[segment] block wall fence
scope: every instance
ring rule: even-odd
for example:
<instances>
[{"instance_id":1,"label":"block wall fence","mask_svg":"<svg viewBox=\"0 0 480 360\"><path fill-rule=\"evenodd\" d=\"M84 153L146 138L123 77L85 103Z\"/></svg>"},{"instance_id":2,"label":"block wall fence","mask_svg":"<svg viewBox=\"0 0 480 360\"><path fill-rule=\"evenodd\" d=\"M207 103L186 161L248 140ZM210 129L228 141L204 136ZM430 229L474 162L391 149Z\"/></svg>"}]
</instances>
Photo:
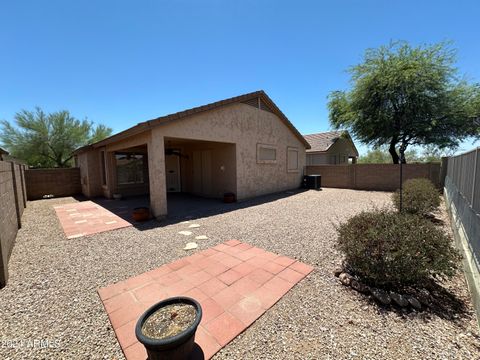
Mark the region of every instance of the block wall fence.
<instances>
[{"instance_id":1,"label":"block wall fence","mask_svg":"<svg viewBox=\"0 0 480 360\"><path fill-rule=\"evenodd\" d=\"M26 193L25 176L25 165L11 161L4 161L0 160L0 288L5 286L8 280L8 263L14 244L18 229L22 226L22 218L23 212L26 206L27 197Z\"/></svg>"},{"instance_id":2,"label":"block wall fence","mask_svg":"<svg viewBox=\"0 0 480 360\"><path fill-rule=\"evenodd\" d=\"M396 164L347 164L345 165L330 165L306 166L305 171L306 175L321 175L321 179L322 187L326 187L343 188L365 190L392 191L399 189L400 165ZM430 179L440 189L443 185L443 180L441 177L441 163L427 163L425 164L403 164L403 181L415 178L425 178Z\"/></svg>"}]
</instances>

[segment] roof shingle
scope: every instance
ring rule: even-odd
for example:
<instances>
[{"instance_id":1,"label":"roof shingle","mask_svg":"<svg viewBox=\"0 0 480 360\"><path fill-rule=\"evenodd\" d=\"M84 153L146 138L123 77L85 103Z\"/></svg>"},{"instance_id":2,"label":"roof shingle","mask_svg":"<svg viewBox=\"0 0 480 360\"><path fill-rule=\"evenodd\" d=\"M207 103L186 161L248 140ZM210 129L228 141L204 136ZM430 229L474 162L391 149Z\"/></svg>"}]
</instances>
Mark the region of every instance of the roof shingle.
<instances>
[{"instance_id":1,"label":"roof shingle","mask_svg":"<svg viewBox=\"0 0 480 360\"><path fill-rule=\"evenodd\" d=\"M310 152L317 151L326 151L334 144L337 139L341 137L344 131L329 131L331 132L316 133L314 134L304 135L304 137L311 147Z\"/></svg>"}]
</instances>

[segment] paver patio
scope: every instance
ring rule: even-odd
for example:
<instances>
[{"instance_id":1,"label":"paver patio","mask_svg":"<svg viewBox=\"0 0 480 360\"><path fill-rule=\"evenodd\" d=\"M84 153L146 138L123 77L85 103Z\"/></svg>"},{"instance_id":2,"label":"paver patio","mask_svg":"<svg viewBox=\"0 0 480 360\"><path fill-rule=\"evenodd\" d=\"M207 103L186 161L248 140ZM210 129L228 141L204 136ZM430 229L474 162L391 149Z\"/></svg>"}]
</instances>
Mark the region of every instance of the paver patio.
<instances>
[{"instance_id":1,"label":"paver patio","mask_svg":"<svg viewBox=\"0 0 480 360\"><path fill-rule=\"evenodd\" d=\"M103 207L91 201L85 201L74 203L54 206L55 211L59 219L61 225L67 238L71 239L79 237L117 229L132 226L132 224L116 215Z\"/></svg>"},{"instance_id":2,"label":"paver patio","mask_svg":"<svg viewBox=\"0 0 480 360\"><path fill-rule=\"evenodd\" d=\"M182 295L192 297L201 303L203 316L195 337L195 341L203 351L204 358L208 359L247 328L267 310L271 307L297 283L312 271L313 267L284 256L278 255L236 240L230 240L212 248L201 251L158 268L98 290L99 294L122 349L127 360L146 359L146 353L142 345L137 341L134 331L137 319L147 308L166 297Z\"/></svg>"}]
</instances>

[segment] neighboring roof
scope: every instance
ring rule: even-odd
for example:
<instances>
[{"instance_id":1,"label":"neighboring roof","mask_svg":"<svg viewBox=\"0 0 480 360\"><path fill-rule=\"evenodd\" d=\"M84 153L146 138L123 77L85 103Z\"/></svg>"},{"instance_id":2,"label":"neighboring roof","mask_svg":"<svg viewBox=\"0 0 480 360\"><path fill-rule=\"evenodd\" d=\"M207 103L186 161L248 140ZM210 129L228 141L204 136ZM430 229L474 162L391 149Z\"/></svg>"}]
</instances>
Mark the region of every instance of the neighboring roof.
<instances>
[{"instance_id":1,"label":"neighboring roof","mask_svg":"<svg viewBox=\"0 0 480 360\"><path fill-rule=\"evenodd\" d=\"M358 152L348 132L344 130L342 131L334 131L326 132L304 135L304 137L311 147L307 152L324 152L328 151L339 138L343 138L348 139L358 156Z\"/></svg>"},{"instance_id":2,"label":"neighboring roof","mask_svg":"<svg viewBox=\"0 0 480 360\"><path fill-rule=\"evenodd\" d=\"M9 154L5 149L4 151L1 147L0 150L0 160L3 160L3 155L9 155Z\"/></svg>"},{"instance_id":3,"label":"neighboring roof","mask_svg":"<svg viewBox=\"0 0 480 360\"><path fill-rule=\"evenodd\" d=\"M278 116L282 121L306 147L307 149L311 148L309 144L288 119L268 96L263 90L254 92L234 97L178 112L160 117L140 123L128 129L107 138L96 143L79 148L73 153L79 153L91 148L95 148L106 145L113 142L118 141L145 131L157 126L174 121L180 120L189 116L203 112L219 108L234 103L242 103L259 97L267 106L271 112Z\"/></svg>"}]
</instances>

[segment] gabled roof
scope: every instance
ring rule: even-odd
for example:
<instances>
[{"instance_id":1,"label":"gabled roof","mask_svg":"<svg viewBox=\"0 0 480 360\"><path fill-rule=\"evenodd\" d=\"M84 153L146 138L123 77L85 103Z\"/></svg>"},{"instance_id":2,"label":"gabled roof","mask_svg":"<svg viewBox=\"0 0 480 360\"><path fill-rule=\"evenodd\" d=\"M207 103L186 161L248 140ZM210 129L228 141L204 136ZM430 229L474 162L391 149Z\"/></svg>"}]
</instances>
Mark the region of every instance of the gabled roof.
<instances>
[{"instance_id":1,"label":"gabled roof","mask_svg":"<svg viewBox=\"0 0 480 360\"><path fill-rule=\"evenodd\" d=\"M1 148L0 149L0 160L3 160L3 155L7 155L8 157L9 153L7 151Z\"/></svg>"},{"instance_id":2,"label":"gabled roof","mask_svg":"<svg viewBox=\"0 0 480 360\"><path fill-rule=\"evenodd\" d=\"M244 103L254 99L258 98L264 103L258 105L261 109L267 110L277 115L280 119L304 145L307 149L311 148L309 144L288 119L262 89L254 92L234 97L178 112L160 117L140 123L128 129L107 138L96 143L77 149L74 153L79 153L91 148L94 148L106 145L113 142L122 140L126 138L140 133L160 125L174 121L180 120L189 116L203 112L212 110L235 103Z\"/></svg>"},{"instance_id":3,"label":"gabled roof","mask_svg":"<svg viewBox=\"0 0 480 360\"><path fill-rule=\"evenodd\" d=\"M343 138L348 139L358 156L358 152L348 132L344 130L342 131L334 131L318 133L306 135L304 137L311 147L307 152L325 152L329 150L335 143L339 138Z\"/></svg>"}]
</instances>

